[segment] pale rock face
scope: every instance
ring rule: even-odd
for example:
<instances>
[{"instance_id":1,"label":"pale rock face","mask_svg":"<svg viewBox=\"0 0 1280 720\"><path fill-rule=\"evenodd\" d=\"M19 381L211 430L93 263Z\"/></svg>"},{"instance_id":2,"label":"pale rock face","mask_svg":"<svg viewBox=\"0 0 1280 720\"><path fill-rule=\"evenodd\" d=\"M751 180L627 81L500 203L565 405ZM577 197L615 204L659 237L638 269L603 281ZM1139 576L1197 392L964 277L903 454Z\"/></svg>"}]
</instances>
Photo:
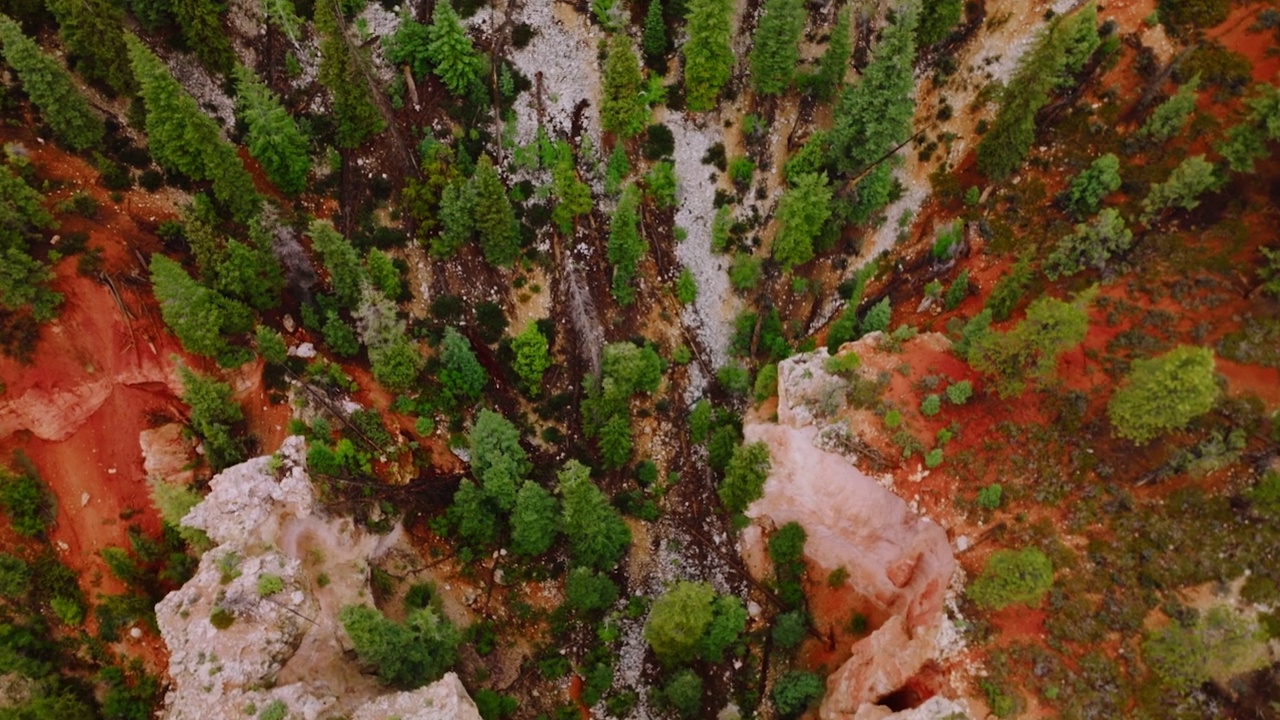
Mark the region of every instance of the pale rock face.
<instances>
[{"instance_id":1,"label":"pale rock face","mask_svg":"<svg viewBox=\"0 0 1280 720\"><path fill-rule=\"evenodd\" d=\"M771 451L772 469L764 487L764 496L748 508L746 515L755 521L742 538L746 546L764 544L762 528L779 527L795 520L805 527L808 537L805 547L806 558L824 575L843 566L849 573L849 582L883 609L895 614L903 614L912 626L933 624L941 614L945 592L956 566L945 531L938 525L911 512L904 501L837 455L813 446L818 429L753 423L743 430L747 442L765 441Z\"/></svg>"},{"instance_id":2,"label":"pale rock face","mask_svg":"<svg viewBox=\"0 0 1280 720\"><path fill-rule=\"evenodd\" d=\"M895 713L887 708L877 705L866 705L854 716L853 720L948 720L953 717L968 718L972 717L967 711L964 705L942 697L935 696L926 701L918 707Z\"/></svg>"},{"instance_id":3,"label":"pale rock face","mask_svg":"<svg viewBox=\"0 0 1280 720\"><path fill-rule=\"evenodd\" d=\"M305 440L291 436L276 456L256 458L223 471L210 482L210 494L183 519L183 524L203 530L218 545L204 554L194 577L156 606L160 634L170 650L171 690L166 699L165 720L244 720L247 710L282 702L294 720L321 720L338 717L372 720L399 716L403 720L479 720L479 714L457 677L450 674L437 682L411 692L390 692L355 663L344 631L336 619L343 605L369 603L369 562L398 542L402 532L379 536L362 531L345 518L330 518L318 504L305 465ZM261 596L260 581L266 574L280 578L282 589ZM215 610L232 621L220 630L210 622ZM328 582L315 581L323 573Z\"/></svg>"},{"instance_id":4,"label":"pale rock face","mask_svg":"<svg viewBox=\"0 0 1280 720\"><path fill-rule=\"evenodd\" d=\"M753 524L743 532L741 550L750 569L761 576L768 574L767 537L773 530L794 520L806 529L805 558L817 578L843 567L848 573L847 583L890 617L869 636L853 644L851 657L828 679L826 696L820 714L823 720L878 720L889 717L905 720L928 720L934 710L955 705L940 697L899 716L875 701L901 688L929 662L938 658L940 630L949 622L942 612L947 591L957 567L945 529L912 511L904 500L891 491L892 479L872 477L854 465L858 457L829 451L824 438L834 429L851 430L843 420L845 380L825 371L826 351L796 356L779 363L778 422L749 421L743 429L746 442L764 442L770 450L771 468L760 498L745 511ZM866 367L878 364L874 337L856 344Z\"/></svg>"},{"instance_id":5,"label":"pale rock face","mask_svg":"<svg viewBox=\"0 0 1280 720\"><path fill-rule=\"evenodd\" d=\"M138 436L143 456L144 472L147 478L159 478L172 484L189 485L195 473L188 468L193 450L193 442L184 435L184 426L179 423L169 423L159 427L142 430Z\"/></svg>"}]
</instances>

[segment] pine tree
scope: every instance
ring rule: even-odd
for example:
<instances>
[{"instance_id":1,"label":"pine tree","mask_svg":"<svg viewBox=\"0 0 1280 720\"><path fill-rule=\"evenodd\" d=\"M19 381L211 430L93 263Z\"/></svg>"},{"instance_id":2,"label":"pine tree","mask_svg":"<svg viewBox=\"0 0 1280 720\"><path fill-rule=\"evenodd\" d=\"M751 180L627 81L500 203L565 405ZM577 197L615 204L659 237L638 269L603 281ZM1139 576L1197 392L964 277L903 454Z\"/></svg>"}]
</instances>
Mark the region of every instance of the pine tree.
<instances>
[{"instance_id":1,"label":"pine tree","mask_svg":"<svg viewBox=\"0 0 1280 720\"><path fill-rule=\"evenodd\" d=\"M575 565L606 571L612 569L625 552L631 541L630 530L618 512L591 479L589 468L576 461L570 461L558 475L558 488L562 498L561 524L569 544L570 555Z\"/></svg>"},{"instance_id":2,"label":"pine tree","mask_svg":"<svg viewBox=\"0 0 1280 720\"><path fill-rule=\"evenodd\" d=\"M734 61L734 55L730 44L732 14L734 7L732 0L690 0L687 24L688 38L681 50L685 60L684 77L687 110L701 112L714 108L721 90L729 79Z\"/></svg>"},{"instance_id":3,"label":"pine tree","mask_svg":"<svg viewBox=\"0 0 1280 720\"><path fill-rule=\"evenodd\" d=\"M191 48L203 65L212 72L225 76L231 73L235 65L235 54L230 44L229 35L223 27L219 16L225 9L212 0L170 0L170 8L182 31L187 47Z\"/></svg>"},{"instance_id":4,"label":"pine tree","mask_svg":"<svg viewBox=\"0 0 1280 720\"><path fill-rule=\"evenodd\" d=\"M1143 211L1142 222L1149 224L1168 208L1191 210L1198 206L1203 193L1217 189L1223 182L1214 165L1205 160L1204 155L1196 155L1184 159L1171 173L1166 182L1153 185L1142 204Z\"/></svg>"},{"instance_id":5,"label":"pine tree","mask_svg":"<svg viewBox=\"0 0 1280 720\"><path fill-rule=\"evenodd\" d=\"M505 512L513 509L518 488L531 467L526 454L519 442L520 434L518 429L502 415L486 408L480 411L468 436L471 471L499 509Z\"/></svg>"},{"instance_id":6,"label":"pine tree","mask_svg":"<svg viewBox=\"0 0 1280 720\"><path fill-rule=\"evenodd\" d=\"M330 91L333 98L333 111L336 122L336 144L343 148L354 148L385 129L386 122L373 96L369 78L372 72L370 60L364 55L362 49L348 38L338 0L318 0L315 9L315 23L322 36L320 47L321 57L318 80Z\"/></svg>"},{"instance_id":7,"label":"pine tree","mask_svg":"<svg viewBox=\"0 0 1280 720\"><path fill-rule=\"evenodd\" d=\"M463 179L457 179L446 185L441 195L437 216L441 227L439 233L431 238L430 245L430 254L434 259L447 259L451 257L475 235L477 206L475 185Z\"/></svg>"},{"instance_id":8,"label":"pine tree","mask_svg":"<svg viewBox=\"0 0 1280 720\"><path fill-rule=\"evenodd\" d=\"M184 390L181 398L190 408L189 422L194 433L204 440L205 454L214 470L220 470L242 460L245 454L241 443L232 436L231 428L244 417L239 405L235 403L230 386L179 365L179 374Z\"/></svg>"},{"instance_id":9,"label":"pine tree","mask_svg":"<svg viewBox=\"0 0 1280 720\"><path fill-rule=\"evenodd\" d=\"M808 262L814 256L813 241L830 215L831 190L827 187L827 179L824 173L806 173L796 177L792 186L784 194L778 204L777 217L779 225L772 249L773 255L785 271L789 271L796 265Z\"/></svg>"},{"instance_id":10,"label":"pine tree","mask_svg":"<svg viewBox=\"0 0 1280 720\"><path fill-rule=\"evenodd\" d=\"M946 38L961 19L964 13L964 0L931 0L923 3L920 12L920 19L916 35L917 46L928 47Z\"/></svg>"},{"instance_id":11,"label":"pine tree","mask_svg":"<svg viewBox=\"0 0 1280 720\"><path fill-rule=\"evenodd\" d=\"M637 210L640 192L633 186L629 186L624 192L611 218L610 231L607 248L607 258L613 266L612 292L619 304L624 307L629 306L635 299L635 289L632 284L640 261L648 251L648 245L639 232Z\"/></svg>"},{"instance_id":12,"label":"pine tree","mask_svg":"<svg viewBox=\"0 0 1280 720\"><path fill-rule=\"evenodd\" d=\"M137 38L131 34L125 39L133 71L140 88L139 93L146 107L146 127L152 155L162 167L183 173L196 180L212 180L214 196L227 208L238 221L247 222L257 210L260 202L251 178L241 163L234 147L222 138L218 124L202 111L194 99L183 90L163 63Z\"/></svg>"},{"instance_id":13,"label":"pine tree","mask_svg":"<svg viewBox=\"0 0 1280 720\"><path fill-rule=\"evenodd\" d=\"M515 356L513 368L532 397L538 396L543 376L552 363L547 339L539 329L537 323L529 323L525 330L511 340L511 348Z\"/></svg>"},{"instance_id":14,"label":"pine tree","mask_svg":"<svg viewBox=\"0 0 1280 720\"><path fill-rule=\"evenodd\" d=\"M475 191L475 226L480 238L481 250L486 260L496 266L507 267L514 263L519 254L519 242L517 221L505 187L488 155L482 155L477 164L473 180Z\"/></svg>"},{"instance_id":15,"label":"pine tree","mask_svg":"<svg viewBox=\"0 0 1280 720\"><path fill-rule=\"evenodd\" d=\"M1183 428L1195 418L1211 410L1220 391L1214 379L1214 353L1208 348L1180 346L1162 356L1135 361L1125 385L1113 395L1108 405L1108 414L1118 435L1141 446L1165 431Z\"/></svg>"},{"instance_id":16,"label":"pine tree","mask_svg":"<svg viewBox=\"0 0 1280 720\"><path fill-rule=\"evenodd\" d=\"M913 97L916 12L907 10L885 29L873 57L856 85L845 90L836 109L834 125L828 136L834 167L843 174L857 174L878 163L856 186L855 219L864 223L877 210L887 203L892 182L891 161L880 162L882 157L909 137L915 107Z\"/></svg>"},{"instance_id":17,"label":"pine tree","mask_svg":"<svg viewBox=\"0 0 1280 720\"><path fill-rule=\"evenodd\" d=\"M474 84L479 82L482 63L463 27L460 18L447 0L440 0L435 7L429 32L428 54L435 67L434 71L452 94L458 97L465 96Z\"/></svg>"},{"instance_id":18,"label":"pine tree","mask_svg":"<svg viewBox=\"0 0 1280 720\"><path fill-rule=\"evenodd\" d=\"M450 326L445 331L440 348L440 359L442 366L439 376L445 398L453 403L478 400L489 380L488 373L476 358L469 341Z\"/></svg>"},{"instance_id":19,"label":"pine tree","mask_svg":"<svg viewBox=\"0 0 1280 720\"><path fill-rule=\"evenodd\" d=\"M377 248L372 248L366 257L366 267L368 276L372 285L376 288L388 299L393 301L400 297L402 290L400 272L390 257Z\"/></svg>"},{"instance_id":20,"label":"pine tree","mask_svg":"<svg viewBox=\"0 0 1280 720\"><path fill-rule=\"evenodd\" d=\"M320 255L322 263L329 273L331 286L340 303L348 309L354 309L359 302L362 289L367 280L358 252L327 220L314 220L309 228L313 249Z\"/></svg>"},{"instance_id":21,"label":"pine tree","mask_svg":"<svg viewBox=\"0 0 1280 720\"><path fill-rule=\"evenodd\" d=\"M806 12L803 0L766 0L761 18L754 35L754 43L750 56L753 86L758 94L765 95L778 95L787 91L792 81L799 56L798 44L804 29Z\"/></svg>"},{"instance_id":22,"label":"pine tree","mask_svg":"<svg viewBox=\"0 0 1280 720\"><path fill-rule=\"evenodd\" d=\"M223 335L249 332L252 326L252 313L240 303L227 299L215 291L199 284L176 262L156 252L152 255L150 268L153 291L161 309L162 317L188 352L213 357L223 356L230 346Z\"/></svg>"},{"instance_id":23,"label":"pine tree","mask_svg":"<svg viewBox=\"0 0 1280 720\"><path fill-rule=\"evenodd\" d=\"M644 129L650 113L642 97L644 86L639 62L634 53L630 39L624 34L615 34L609 41L603 70L601 108L601 123L604 130L625 138L633 137Z\"/></svg>"},{"instance_id":24,"label":"pine tree","mask_svg":"<svg viewBox=\"0 0 1280 720\"><path fill-rule=\"evenodd\" d=\"M1201 75L1197 74L1179 88L1175 94L1155 109L1137 134L1159 144L1182 131L1196 106Z\"/></svg>"},{"instance_id":25,"label":"pine tree","mask_svg":"<svg viewBox=\"0 0 1280 720\"><path fill-rule=\"evenodd\" d=\"M279 264L270 251L256 248L235 240L229 240L216 265L214 287L221 293L244 302L258 310L265 310L279 306L279 295L283 282Z\"/></svg>"},{"instance_id":26,"label":"pine tree","mask_svg":"<svg viewBox=\"0 0 1280 720\"><path fill-rule=\"evenodd\" d=\"M527 481L520 487L510 519L511 527L511 553L521 557L535 557L548 551L556 538L559 510L559 505L552 495L535 482Z\"/></svg>"},{"instance_id":27,"label":"pine tree","mask_svg":"<svg viewBox=\"0 0 1280 720\"><path fill-rule=\"evenodd\" d=\"M250 153L261 165L266 175L281 191L294 196L304 190L311 165L308 140L276 96L250 69L241 66L236 69L237 103L241 118L247 125L246 144Z\"/></svg>"},{"instance_id":28,"label":"pine tree","mask_svg":"<svg viewBox=\"0 0 1280 720\"><path fill-rule=\"evenodd\" d=\"M130 95L137 88L130 65L122 22L123 13L110 0L46 0L47 6L58 22L60 35L67 48L75 70L88 78L105 82L117 94Z\"/></svg>"},{"instance_id":29,"label":"pine tree","mask_svg":"<svg viewBox=\"0 0 1280 720\"><path fill-rule=\"evenodd\" d=\"M643 29L642 46L646 57L653 61L665 55L669 47L668 42L666 26L663 16L662 0L650 0Z\"/></svg>"},{"instance_id":30,"label":"pine tree","mask_svg":"<svg viewBox=\"0 0 1280 720\"><path fill-rule=\"evenodd\" d=\"M0 15L0 43L4 59L15 71L25 91L53 132L55 137L72 149L78 151L102 144L104 128L101 118L93 111L67 71L53 59L43 53L36 42L25 36L16 22L4 15Z\"/></svg>"},{"instance_id":31,"label":"pine tree","mask_svg":"<svg viewBox=\"0 0 1280 720\"><path fill-rule=\"evenodd\" d=\"M811 82L817 96L825 101L835 97L842 87L848 68L852 52L850 32L851 28L851 13L849 7L840 9L831 32L828 47L820 59L817 74Z\"/></svg>"}]
</instances>

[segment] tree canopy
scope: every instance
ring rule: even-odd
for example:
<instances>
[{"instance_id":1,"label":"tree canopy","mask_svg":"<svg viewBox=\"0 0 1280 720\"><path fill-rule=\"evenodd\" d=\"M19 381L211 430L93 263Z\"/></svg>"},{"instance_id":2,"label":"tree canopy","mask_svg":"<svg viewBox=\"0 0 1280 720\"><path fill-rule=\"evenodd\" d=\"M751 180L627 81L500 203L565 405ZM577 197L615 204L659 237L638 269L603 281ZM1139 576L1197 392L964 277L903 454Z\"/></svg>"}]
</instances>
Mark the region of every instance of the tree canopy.
<instances>
[{"instance_id":1,"label":"tree canopy","mask_svg":"<svg viewBox=\"0 0 1280 720\"><path fill-rule=\"evenodd\" d=\"M19 25L7 16L0 14L0 53L17 74L26 93L51 128L55 137L72 149L77 151L101 145L105 131L102 119L93 111L70 75L61 65L41 51L37 43L23 34Z\"/></svg>"},{"instance_id":2,"label":"tree canopy","mask_svg":"<svg viewBox=\"0 0 1280 720\"><path fill-rule=\"evenodd\" d=\"M686 26L688 38L681 49L684 59L684 82L687 108L697 113L715 108L721 90L729 79L735 57L730 44L731 36L731 23L734 5L730 0L689 0Z\"/></svg>"},{"instance_id":3,"label":"tree canopy","mask_svg":"<svg viewBox=\"0 0 1280 720\"><path fill-rule=\"evenodd\" d=\"M1135 361L1124 385L1114 393L1108 405L1108 414L1117 435L1142 446L1164 432L1183 428L1194 419L1212 409L1220 391L1214 378L1214 358L1211 349L1191 346L1180 346L1161 356Z\"/></svg>"}]
</instances>

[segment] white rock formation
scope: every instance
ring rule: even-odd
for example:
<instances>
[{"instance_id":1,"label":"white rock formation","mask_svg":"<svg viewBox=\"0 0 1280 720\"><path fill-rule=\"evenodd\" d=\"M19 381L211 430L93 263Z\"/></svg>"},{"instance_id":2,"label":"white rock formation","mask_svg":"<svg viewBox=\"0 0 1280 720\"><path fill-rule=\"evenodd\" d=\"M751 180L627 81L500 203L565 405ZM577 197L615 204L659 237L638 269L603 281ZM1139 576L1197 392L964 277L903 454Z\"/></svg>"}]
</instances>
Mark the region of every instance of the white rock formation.
<instances>
[{"instance_id":1,"label":"white rock formation","mask_svg":"<svg viewBox=\"0 0 1280 720\"><path fill-rule=\"evenodd\" d=\"M349 642L335 618L343 605L369 602L369 562L398 541L400 532L378 537L356 528L349 519L328 517L318 503L305 467L305 441L291 436L275 456L257 458L223 471L211 481L209 496L182 519L184 525L203 530L218 545L204 554L194 577L155 608L161 634L170 651L171 686L164 715L167 720L242 720L256 709L283 702L290 718L307 720L342 717L370 720L400 716L401 720L479 720L478 711L455 674L412 692L390 692L360 669L348 654Z\"/></svg>"},{"instance_id":2,"label":"white rock formation","mask_svg":"<svg viewBox=\"0 0 1280 720\"><path fill-rule=\"evenodd\" d=\"M957 566L944 528L912 511L904 500L887 488L893 485L864 473L845 456L823 449L822 435L834 421L841 422L845 381L824 371L825 351L792 357L779 364L779 401L776 422L749 421L743 429L746 442L762 441L769 447L772 465L761 496L745 513L754 522L742 534L742 551L753 571L761 572L768 532L789 522L799 522L807 531L805 557L817 578L843 567L848 573L847 583L890 617L882 626L853 645L851 657L829 678L820 716L825 720L879 720L888 716L924 720L934 710L954 705L944 698L912 710L924 714L898 715L875 702L905 686L927 663L940 657L939 636L948 621L943 612L947 591ZM876 351L871 340L857 347L866 365Z\"/></svg>"}]
</instances>

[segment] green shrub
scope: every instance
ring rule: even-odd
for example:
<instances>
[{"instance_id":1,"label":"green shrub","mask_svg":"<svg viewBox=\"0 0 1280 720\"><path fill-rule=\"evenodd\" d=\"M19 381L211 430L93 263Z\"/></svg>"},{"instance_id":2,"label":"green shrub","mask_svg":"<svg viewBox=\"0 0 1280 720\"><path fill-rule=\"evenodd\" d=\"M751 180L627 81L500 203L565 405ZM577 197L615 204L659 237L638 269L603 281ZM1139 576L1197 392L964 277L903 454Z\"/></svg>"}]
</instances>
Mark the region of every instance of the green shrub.
<instances>
[{"instance_id":1,"label":"green shrub","mask_svg":"<svg viewBox=\"0 0 1280 720\"><path fill-rule=\"evenodd\" d=\"M52 514L54 506L44 484L31 473L14 474L0 468L0 504L9 516L11 525L15 532L24 537L35 537L43 533Z\"/></svg>"},{"instance_id":2,"label":"green shrub","mask_svg":"<svg viewBox=\"0 0 1280 720\"><path fill-rule=\"evenodd\" d=\"M419 609L408 614L404 624L397 623L385 617L376 609L361 605L349 605L342 608L339 618L361 661L370 665L384 682L400 687L415 688L438 679L455 663L457 655L456 650L461 638L453 625L430 608Z\"/></svg>"},{"instance_id":3,"label":"green shrub","mask_svg":"<svg viewBox=\"0 0 1280 720\"><path fill-rule=\"evenodd\" d=\"M1212 351L1207 348L1181 346L1159 357L1135 361L1127 381L1112 397L1108 405L1108 414L1117 435L1142 445L1166 431L1183 428L1195 418L1211 410L1219 393L1214 376L1214 360Z\"/></svg>"},{"instance_id":4,"label":"green shrub","mask_svg":"<svg viewBox=\"0 0 1280 720\"><path fill-rule=\"evenodd\" d=\"M955 405L964 405L972 395L972 385L970 381L964 380L949 385L945 391L948 401Z\"/></svg>"},{"instance_id":5,"label":"green shrub","mask_svg":"<svg viewBox=\"0 0 1280 720\"><path fill-rule=\"evenodd\" d=\"M794 610L779 615L776 619L771 632L773 641L775 645L785 650L794 650L802 643L807 633L807 620L801 611Z\"/></svg>"},{"instance_id":6,"label":"green shrub","mask_svg":"<svg viewBox=\"0 0 1280 720\"><path fill-rule=\"evenodd\" d=\"M939 395L935 394L930 394L924 398L921 404L921 411L925 416L930 417L937 415L941 408L941 399Z\"/></svg>"},{"instance_id":7,"label":"green shrub","mask_svg":"<svg viewBox=\"0 0 1280 720\"><path fill-rule=\"evenodd\" d=\"M680 717L690 720L698 715L702 702L702 680L694 671L686 668L676 673L662 688L662 697L677 713Z\"/></svg>"},{"instance_id":8,"label":"green shrub","mask_svg":"<svg viewBox=\"0 0 1280 720\"><path fill-rule=\"evenodd\" d=\"M272 701L261 709L257 715L257 720L285 720L288 714L288 706L282 701L277 699Z\"/></svg>"},{"instance_id":9,"label":"green shrub","mask_svg":"<svg viewBox=\"0 0 1280 720\"><path fill-rule=\"evenodd\" d=\"M1038 549L1027 548L1021 551L999 550L992 554L979 577L970 584L966 591L969 597L980 606L998 609L1017 603L1035 605L1053 584L1053 567L1048 557Z\"/></svg>"},{"instance_id":10,"label":"green shrub","mask_svg":"<svg viewBox=\"0 0 1280 720\"><path fill-rule=\"evenodd\" d=\"M927 468L931 469L936 467L942 463L944 459L944 454L942 448L934 448L926 453L924 457L924 463Z\"/></svg>"},{"instance_id":11,"label":"green shrub","mask_svg":"<svg viewBox=\"0 0 1280 720\"><path fill-rule=\"evenodd\" d=\"M220 606L215 606L212 611L209 619L211 624L218 630L223 630L233 626L236 617L228 610Z\"/></svg>"},{"instance_id":12,"label":"green shrub","mask_svg":"<svg viewBox=\"0 0 1280 720\"><path fill-rule=\"evenodd\" d=\"M994 510L999 507L1002 501L1003 493L1003 489L1001 485L997 483L993 483L980 489L978 493L976 502L979 507L988 510Z\"/></svg>"},{"instance_id":13,"label":"green shrub","mask_svg":"<svg viewBox=\"0 0 1280 720\"><path fill-rule=\"evenodd\" d=\"M284 581L280 576L273 574L264 574L258 577L257 588L257 592L260 597L266 597L283 591L284 587Z\"/></svg>"},{"instance_id":14,"label":"green shrub","mask_svg":"<svg viewBox=\"0 0 1280 720\"><path fill-rule=\"evenodd\" d=\"M781 715L787 717L799 715L813 705L822 697L825 690L822 677L808 671L792 670L778 678L774 685L772 695L776 708Z\"/></svg>"}]
</instances>

